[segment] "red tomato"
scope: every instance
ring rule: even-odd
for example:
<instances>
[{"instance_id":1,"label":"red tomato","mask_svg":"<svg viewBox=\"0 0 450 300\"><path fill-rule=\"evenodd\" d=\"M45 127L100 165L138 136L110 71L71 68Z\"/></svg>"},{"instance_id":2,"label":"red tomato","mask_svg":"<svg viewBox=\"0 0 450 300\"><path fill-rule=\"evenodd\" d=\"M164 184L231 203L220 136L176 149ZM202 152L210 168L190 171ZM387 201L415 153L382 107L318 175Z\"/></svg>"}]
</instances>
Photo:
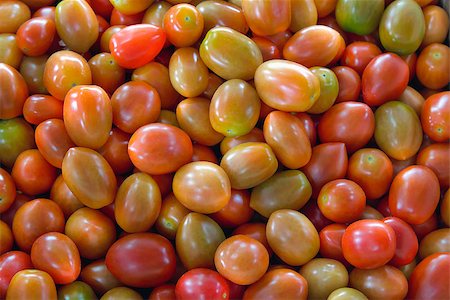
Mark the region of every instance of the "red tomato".
<instances>
[{"instance_id":1,"label":"red tomato","mask_svg":"<svg viewBox=\"0 0 450 300\"><path fill-rule=\"evenodd\" d=\"M361 88L361 80L360 76L356 71L349 67L345 66L338 66L331 69L335 74L338 80L339 92L335 102L354 101L358 101L360 96Z\"/></svg>"},{"instance_id":2,"label":"red tomato","mask_svg":"<svg viewBox=\"0 0 450 300\"><path fill-rule=\"evenodd\" d=\"M5 253L0 256L0 298L3 299L5 298L8 287L13 276L18 272L22 270L28 269L32 269L33 267L30 256L26 253L21 251L12 251Z\"/></svg>"},{"instance_id":3,"label":"red tomato","mask_svg":"<svg viewBox=\"0 0 450 300\"><path fill-rule=\"evenodd\" d=\"M378 106L388 101L398 99L406 88L409 80L409 69L407 64L397 55L393 53L383 53L372 59L365 69L362 76L362 91L364 102L370 106Z\"/></svg>"},{"instance_id":4,"label":"red tomato","mask_svg":"<svg viewBox=\"0 0 450 300\"><path fill-rule=\"evenodd\" d=\"M435 173L439 180L442 191L449 187L450 181L450 170L448 167L450 164L450 143L436 143L428 146L422 149L419 153L417 157L417 164L426 166L430 168Z\"/></svg>"},{"instance_id":5,"label":"red tomato","mask_svg":"<svg viewBox=\"0 0 450 300\"><path fill-rule=\"evenodd\" d=\"M450 91L438 93L427 98L424 104L421 115L421 121L424 132L433 140L437 142L447 142L450 138Z\"/></svg>"},{"instance_id":6,"label":"red tomato","mask_svg":"<svg viewBox=\"0 0 450 300\"><path fill-rule=\"evenodd\" d=\"M347 226L342 224L338 224L334 223L336 224L331 224L326 226L319 232L320 244L320 249L319 251L322 257L328 258L335 259L343 263L347 263L343 255L342 248L342 237L344 233Z\"/></svg>"},{"instance_id":7,"label":"red tomato","mask_svg":"<svg viewBox=\"0 0 450 300\"><path fill-rule=\"evenodd\" d=\"M350 67L360 74L361 76L364 70L371 60L382 53L379 47L372 43L361 41L357 41L359 42L354 42L348 45L344 51L340 61L342 65Z\"/></svg>"},{"instance_id":8,"label":"red tomato","mask_svg":"<svg viewBox=\"0 0 450 300\"><path fill-rule=\"evenodd\" d=\"M166 284L160 286L153 289L148 298L148 300L172 300L176 299L175 289L175 285L171 284Z\"/></svg>"},{"instance_id":9,"label":"red tomato","mask_svg":"<svg viewBox=\"0 0 450 300\"><path fill-rule=\"evenodd\" d=\"M111 131L108 139L106 142L98 151L108 162L115 173L116 174L124 174L129 172L133 167L133 166L128 153L128 143L131 136L117 128L114 127Z\"/></svg>"},{"instance_id":10,"label":"red tomato","mask_svg":"<svg viewBox=\"0 0 450 300\"><path fill-rule=\"evenodd\" d=\"M125 68L132 69L140 67L153 60L160 52L166 40L166 34L162 28L148 24L141 24L137 25L131 25L118 32L112 36L109 45L111 53L119 65Z\"/></svg>"},{"instance_id":11,"label":"red tomato","mask_svg":"<svg viewBox=\"0 0 450 300\"><path fill-rule=\"evenodd\" d=\"M111 13L110 22L111 26L120 25L133 25L140 24L143 19L145 12L142 12L134 14L125 14L114 8Z\"/></svg>"},{"instance_id":12,"label":"red tomato","mask_svg":"<svg viewBox=\"0 0 450 300\"><path fill-rule=\"evenodd\" d=\"M55 284L51 276L47 273L43 271L32 269L28 269L26 270L22 270L16 273L11 280L10 284L7 291L6 300L11 300L43 299L53 300L57 300L57 292Z\"/></svg>"},{"instance_id":13,"label":"red tomato","mask_svg":"<svg viewBox=\"0 0 450 300\"><path fill-rule=\"evenodd\" d=\"M171 7L164 15L163 26L167 35L167 39L170 43L179 48L191 46L199 39L203 31L204 24L204 20L203 16L195 6L185 3L181 3Z\"/></svg>"},{"instance_id":14,"label":"red tomato","mask_svg":"<svg viewBox=\"0 0 450 300\"><path fill-rule=\"evenodd\" d=\"M230 227L232 228L249 222L253 215L254 211L250 206L250 193L246 190L236 190L232 189L230 199L224 208L215 213L211 214L210 217L214 219L220 226L225 227Z\"/></svg>"},{"instance_id":15,"label":"red tomato","mask_svg":"<svg viewBox=\"0 0 450 300\"><path fill-rule=\"evenodd\" d=\"M359 220L349 225L346 229L342 237L342 249L345 259L354 266L361 269L373 269L384 265L390 261L394 256L396 248L396 240L395 231L388 225L378 220Z\"/></svg>"},{"instance_id":16,"label":"red tomato","mask_svg":"<svg viewBox=\"0 0 450 300\"><path fill-rule=\"evenodd\" d=\"M208 269L200 268L195 268L183 274L176 284L175 292L177 300L203 299L214 300L225 300L229 299L229 295L230 293L227 281L217 272Z\"/></svg>"},{"instance_id":17,"label":"red tomato","mask_svg":"<svg viewBox=\"0 0 450 300\"><path fill-rule=\"evenodd\" d=\"M415 258L417 254L418 250L418 242L417 237L410 225L402 220L398 218L394 217L389 217L384 219L383 218L383 222L391 226L395 233L396 239L396 248L394 256L389 263L392 265L399 267L411 263Z\"/></svg>"},{"instance_id":18,"label":"red tomato","mask_svg":"<svg viewBox=\"0 0 450 300\"><path fill-rule=\"evenodd\" d=\"M175 273L176 261L176 257L174 249L170 242L165 238L157 234L151 233L133 233L121 238L110 247L106 255L106 265L113 275L126 285L137 287L153 287L161 285L170 279Z\"/></svg>"},{"instance_id":19,"label":"red tomato","mask_svg":"<svg viewBox=\"0 0 450 300\"><path fill-rule=\"evenodd\" d=\"M30 56L39 56L45 54L52 44L54 37L55 39L56 29L55 22L49 18L41 17L36 17L38 18L33 18L22 24L19 28L16 34L17 41L17 45L25 55Z\"/></svg>"},{"instance_id":20,"label":"red tomato","mask_svg":"<svg viewBox=\"0 0 450 300\"><path fill-rule=\"evenodd\" d=\"M16 197L16 186L12 177L7 171L1 168L0 169L0 213L2 213L9 209L13 203ZM250 200L248 199L247 203Z\"/></svg>"},{"instance_id":21,"label":"red tomato","mask_svg":"<svg viewBox=\"0 0 450 300\"><path fill-rule=\"evenodd\" d=\"M37 125L46 120L51 119L63 119L63 102L62 102L50 95L35 94L27 98L24 104L23 109L23 114L26 121L32 124Z\"/></svg>"}]
</instances>

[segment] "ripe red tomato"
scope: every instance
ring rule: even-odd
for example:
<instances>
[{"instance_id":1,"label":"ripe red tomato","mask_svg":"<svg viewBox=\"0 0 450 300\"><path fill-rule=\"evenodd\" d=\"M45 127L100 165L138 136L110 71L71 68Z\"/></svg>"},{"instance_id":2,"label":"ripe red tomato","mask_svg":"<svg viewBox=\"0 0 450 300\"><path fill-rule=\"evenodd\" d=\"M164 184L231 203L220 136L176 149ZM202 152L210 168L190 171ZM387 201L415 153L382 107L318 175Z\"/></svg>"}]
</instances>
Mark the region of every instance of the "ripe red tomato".
<instances>
[{"instance_id":1,"label":"ripe red tomato","mask_svg":"<svg viewBox=\"0 0 450 300\"><path fill-rule=\"evenodd\" d=\"M347 263L343 255L342 248L342 237L344 233L347 226L343 224L338 224L334 223L326 226L319 232L320 244L320 248L319 252L323 257L328 258L335 259L343 263Z\"/></svg>"},{"instance_id":2,"label":"ripe red tomato","mask_svg":"<svg viewBox=\"0 0 450 300\"><path fill-rule=\"evenodd\" d=\"M362 76L364 70L371 60L382 53L378 46L372 43L361 41L357 41L359 42L354 42L348 45L345 49L341 58L341 64L352 68Z\"/></svg>"},{"instance_id":3,"label":"ripe red tomato","mask_svg":"<svg viewBox=\"0 0 450 300\"><path fill-rule=\"evenodd\" d=\"M223 277L217 272L207 269L201 268L197 268L189 271L182 275L180 279L177 282L175 289L176 298L180 300L200 299L221 300L225 300L229 299L230 293L228 284L225 278Z\"/></svg>"},{"instance_id":4,"label":"ripe red tomato","mask_svg":"<svg viewBox=\"0 0 450 300\"><path fill-rule=\"evenodd\" d=\"M396 239L396 248L394 256L389 263L392 265L400 267L408 264L412 262L415 258L417 254L418 250L418 242L417 237L412 228L409 224L398 218L394 217L387 217L382 221L392 227L395 233Z\"/></svg>"},{"instance_id":5,"label":"ripe red tomato","mask_svg":"<svg viewBox=\"0 0 450 300\"><path fill-rule=\"evenodd\" d=\"M0 213L2 213L9 209L13 203L16 197L16 186L12 177L5 169L0 168Z\"/></svg>"},{"instance_id":6,"label":"ripe red tomato","mask_svg":"<svg viewBox=\"0 0 450 300\"><path fill-rule=\"evenodd\" d=\"M396 237L395 232L392 227L379 220L360 220L351 224L346 228L342 238L342 249L345 259L354 266L361 269L373 269L384 265L390 261L394 256L396 248Z\"/></svg>"},{"instance_id":7,"label":"ripe red tomato","mask_svg":"<svg viewBox=\"0 0 450 300\"><path fill-rule=\"evenodd\" d=\"M450 138L450 118L448 117L450 113L450 91L438 93L427 98L423 106L421 115L421 119L422 127L425 133L433 140L437 142L447 142Z\"/></svg>"},{"instance_id":8,"label":"ripe red tomato","mask_svg":"<svg viewBox=\"0 0 450 300\"><path fill-rule=\"evenodd\" d=\"M22 24L19 28L16 34L17 41L17 45L25 55L30 56L39 56L45 54L52 44L54 37L55 39L56 29L55 22L49 18L43 17L35 17Z\"/></svg>"},{"instance_id":9,"label":"ripe red tomato","mask_svg":"<svg viewBox=\"0 0 450 300\"><path fill-rule=\"evenodd\" d=\"M63 102L60 101L52 96L48 95L39 94L35 94L27 98L24 104L23 109L23 114L26 121L32 124L37 125L49 119L63 119Z\"/></svg>"},{"instance_id":10,"label":"ripe red tomato","mask_svg":"<svg viewBox=\"0 0 450 300\"><path fill-rule=\"evenodd\" d=\"M0 256L0 298L5 298L8 287L13 276L18 272L22 270L28 269L32 269L33 267L30 256L26 253L21 251L11 251L6 253L5 253Z\"/></svg>"}]
</instances>

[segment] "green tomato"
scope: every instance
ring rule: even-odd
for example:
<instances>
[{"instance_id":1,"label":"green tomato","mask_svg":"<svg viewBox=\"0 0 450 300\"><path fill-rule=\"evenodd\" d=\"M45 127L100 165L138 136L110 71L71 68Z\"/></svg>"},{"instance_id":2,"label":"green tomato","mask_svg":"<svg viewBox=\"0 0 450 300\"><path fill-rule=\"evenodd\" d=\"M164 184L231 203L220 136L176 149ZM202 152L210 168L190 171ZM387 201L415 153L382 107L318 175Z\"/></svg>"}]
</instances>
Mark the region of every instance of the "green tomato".
<instances>
[{"instance_id":1,"label":"green tomato","mask_svg":"<svg viewBox=\"0 0 450 300\"><path fill-rule=\"evenodd\" d=\"M318 114L322 113L326 111L334 104L339 92L339 85L338 80L334 72L328 68L322 67L313 67L309 70L319 79L320 85L320 93L319 97L311 108L306 112L314 114Z\"/></svg>"},{"instance_id":2,"label":"green tomato","mask_svg":"<svg viewBox=\"0 0 450 300\"><path fill-rule=\"evenodd\" d=\"M58 300L68 300L75 299L84 300L97 299L97 298L92 288L87 284L81 281L76 281L69 284L61 286L58 290Z\"/></svg>"},{"instance_id":3,"label":"green tomato","mask_svg":"<svg viewBox=\"0 0 450 300\"><path fill-rule=\"evenodd\" d=\"M346 31L361 35L366 35L372 33L378 27L384 8L384 0L338 0L335 11L336 20L341 28Z\"/></svg>"},{"instance_id":4,"label":"green tomato","mask_svg":"<svg viewBox=\"0 0 450 300\"><path fill-rule=\"evenodd\" d=\"M20 118L13 118L15 119L0 120L0 164L4 164L8 168L12 167L18 155L22 152L26 150L36 148L34 137L34 130L24 119Z\"/></svg>"}]
</instances>

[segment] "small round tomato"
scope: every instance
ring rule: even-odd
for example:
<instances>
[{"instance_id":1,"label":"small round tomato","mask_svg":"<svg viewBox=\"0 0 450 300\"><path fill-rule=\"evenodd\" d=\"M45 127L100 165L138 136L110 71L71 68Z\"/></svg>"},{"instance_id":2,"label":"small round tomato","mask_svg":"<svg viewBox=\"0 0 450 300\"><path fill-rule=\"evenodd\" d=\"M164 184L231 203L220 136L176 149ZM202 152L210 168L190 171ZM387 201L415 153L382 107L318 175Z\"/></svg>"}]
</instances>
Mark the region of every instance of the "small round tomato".
<instances>
[{"instance_id":1,"label":"small round tomato","mask_svg":"<svg viewBox=\"0 0 450 300\"><path fill-rule=\"evenodd\" d=\"M113 170L116 174L124 174L129 172L133 167L133 166L128 154L128 143L131 136L117 128L114 127L111 131L108 139L102 147L97 150L107 161L110 165Z\"/></svg>"},{"instance_id":2,"label":"small round tomato","mask_svg":"<svg viewBox=\"0 0 450 300\"><path fill-rule=\"evenodd\" d=\"M166 282L175 274L176 256L172 245L167 239L157 234L151 233L134 233L125 236L116 241L109 249L106 255L106 265L113 275L125 284L134 287L153 287L158 286Z\"/></svg>"},{"instance_id":3,"label":"small round tomato","mask_svg":"<svg viewBox=\"0 0 450 300\"><path fill-rule=\"evenodd\" d=\"M171 193L164 198L162 202L160 212L156 221L155 226L158 232L162 235L169 239L173 240L175 238L179 224L181 223L184 218L190 211L180 203L176 197Z\"/></svg>"},{"instance_id":4,"label":"small round tomato","mask_svg":"<svg viewBox=\"0 0 450 300\"><path fill-rule=\"evenodd\" d=\"M409 69L407 64L397 55L393 53L384 53L373 58L364 70L362 77L362 93L364 102L370 106L378 106L388 101L397 99L403 92L406 88L409 80Z\"/></svg>"},{"instance_id":5,"label":"small round tomato","mask_svg":"<svg viewBox=\"0 0 450 300\"><path fill-rule=\"evenodd\" d=\"M278 269L273 269L269 271L258 281L247 288L243 296L243 300L250 300L265 299L269 300L286 299L291 299L306 300L308 295L308 284L305 278L298 273L290 269L284 268L280 268Z\"/></svg>"},{"instance_id":6,"label":"small round tomato","mask_svg":"<svg viewBox=\"0 0 450 300\"><path fill-rule=\"evenodd\" d=\"M138 169L149 174L166 174L177 170L183 165L191 161L193 152L192 143L188 135L182 130L174 126L158 123L153 123L139 128L132 136L129 142L128 151L131 160Z\"/></svg>"},{"instance_id":7,"label":"small round tomato","mask_svg":"<svg viewBox=\"0 0 450 300\"><path fill-rule=\"evenodd\" d=\"M291 5L290 1L279 0L269 1L261 1L243 0L241 6L246 20L252 32L256 35L262 36L271 35L287 30L291 22Z\"/></svg>"},{"instance_id":8,"label":"small round tomato","mask_svg":"<svg viewBox=\"0 0 450 300\"><path fill-rule=\"evenodd\" d=\"M23 152L18 156L11 172L11 175L15 182L17 189L29 195L36 195L43 194L50 191L51 187L57 176L57 169L46 161L42 154L36 149L31 149Z\"/></svg>"},{"instance_id":9,"label":"small round tomato","mask_svg":"<svg viewBox=\"0 0 450 300\"><path fill-rule=\"evenodd\" d=\"M148 24L140 24L138 25L131 25L119 31L112 36L109 43L109 48L116 62L121 66L128 69L134 69L142 66L152 61L161 50L166 40L166 34L162 28Z\"/></svg>"},{"instance_id":10,"label":"small round tomato","mask_svg":"<svg viewBox=\"0 0 450 300\"><path fill-rule=\"evenodd\" d=\"M379 220L359 220L349 225L346 229L342 237L342 248L345 259L354 266L361 269L373 269L384 265L392 259L395 253L396 247L396 239L395 232L390 226Z\"/></svg>"},{"instance_id":11,"label":"small round tomato","mask_svg":"<svg viewBox=\"0 0 450 300\"><path fill-rule=\"evenodd\" d=\"M450 113L450 91L438 93L427 98L424 104L421 115L422 126L425 133L433 140L437 142L445 142L449 140L450 136L450 120L448 116Z\"/></svg>"},{"instance_id":12,"label":"small round tomato","mask_svg":"<svg viewBox=\"0 0 450 300\"><path fill-rule=\"evenodd\" d=\"M391 226L395 233L396 239L396 248L394 256L389 263L393 265L398 267L406 265L413 261L417 254L418 248L418 242L417 237L412 228L409 224L402 220L398 218L394 217L388 217L384 219L383 218L383 222Z\"/></svg>"},{"instance_id":13,"label":"small round tomato","mask_svg":"<svg viewBox=\"0 0 450 300\"><path fill-rule=\"evenodd\" d=\"M56 288L55 283L52 278L47 272L33 269L25 269L27 270L22 270L16 273L11 280L10 284L7 291L6 298L7 300L22 299L42 299L57 300L57 292Z\"/></svg>"},{"instance_id":14,"label":"small round tomato","mask_svg":"<svg viewBox=\"0 0 450 300\"><path fill-rule=\"evenodd\" d=\"M447 86L450 80L450 73L447 67L450 61L450 48L446 45L437 43L433 43L424 48L419 55L417 59L416 68L416 75L420 83L424 86L431 89L439 89L443 88Z\"/></svg>"},{"instance_id":15,"label":"small round tomato","mask_svg":"<svg viewBox=\"0 0 450 300\"><path fill-rule=\"evenodd\" d=\"M228 300L230 295L229 287L226 279L217 272L208 269L200 268L196 268L183 274L177 282L175 289L176 298L180 300L199 299L222 300Z\"/></svg>"},{"instance_id":16,"label":"small round tomato","mask_svg":"<svg viewBox=\"0 0 450 300\"><path fill-rule=\"evenodd\" d=\"M170 43L179 48L191 46L199 39L203 31L204 21L202 13L193 5L185 3L181 3L171 7L165 14L163 22L163 27L167 35L167 38Z\"/></svg>"},{"instance_id":17,"label":"small round tomato","mask_svg":"<svg viewBox=\"0 0 450 300\"><path fill-rule=\"evenodd\" d=\"M435 43L443 43L446 39L449 28L449 17L445 9L436 5L430 5L423 8L423 12L425 20L425 35L422 42L421 46L424 47L430 44Z\"/></svg>"},{"instance_id":18,"label":"small round tomato","mask_svg":"<svg viewBox=\"0 0 450 300\"><path fill-rule=\"evenodd\" d=\"M411 224L419 224L423 223L432 216L439 203L440 193L439 180L432 170L424 166L414 165L403 170L395 176L390 188L389 195L389 207L392 215L397 217Z\"/></svg>"},{"instance_id":19,"label":"small round tomato","mask_svg":"<svg viewBox=\"0 0 450 300\"><path fill-rule=\"evenodd\" d=\"M371 60L382 53L378 46L370 42L358 41L359 42L354 42L348 45L345 49L340 61L342 65L350 67L354 70L360 75L362 75L364 70Z\"/></svg>"},{"instance_id":20,"label":"small round tomato","mask_svg":"<svg viewBox=\"0 0 450 300\"><path fill-rule=\"evenodd\" d=\"M65 233L76 245L79 250L81 256L88 259L97 259L103 257L116 239L116 231L114 223L105 215L99 211L87 207L83 207L72 213L67 220L65 228Z\"/></svg>"},{"instance_id":21,"label":"small round tomato","mask_svg":"<svg viewBox=\"0 0 450 300\"><path fill-rule=\"evenodd\" d=\"M345 179L339 179L328 182L321 189L318 198L317 197L318 206L323 215L330 220L339 223L345 223L352 222L360 218L366 206L366 197L362 188L353 181Z\"/></svg>"},{"instance_id":22,"label":"small round tomato","mask_svg":"<svg viewBox=\"0 0 450 300\"><path fill-rule=\"evenodd\" d=\"M8 64L0 63L0 85L8 88L1 89L0 94L0 119L10 119L22 115L23 106L28 96L28 88L26 83L23 77L18 71Z\"/></svg>"},{"instance_id":23,"label":"small round tomato","mask_svg":"<svg viewBox=\"0 0 450 300\"><path fill-rule=\"evenodd\" d=\"M235 283L241 285L248 285L253 283L260 279L266 272L269 265L269 255L265 247L258 241L245 235L234 235L222 242L218 247L216 251L214 260L216 269L222 276Z\"/></svg>"},{"instance_id":24,"label":"small round tomato","mask_svg":"<svg viewBox=\"0 0 450 300\"><path fill-rule=\"evenodd\" d=\"M211 214L210 217L214 219L221 227L236 227L242 224L248 223L251 219L255 211L250 207L250 193L246 190L236 190L232 189L230 199L225 207L215 213Z\"/></svg>"},{"instance_id":25,"label":"small round tomato","mask_svg":"<svg viewBox=\"0 0 450 300\"><path fill-rule=\"evenodd\" d=\"M111 96L119 86L124 83L125 79L125 70L119 66L113 57L110 53L99 53L92 57L88 62L91 70L92 76L92 83L101 87Z\"/></svg>"},{"instance_id":26,"label":"small round tomato","mask_svg":"<svg viewBox=\"0 0 450 300\"><path fill-rule=\"evenodd\" d=\"M283 57L288 60L301 64L307 67L322 66L326 66L339 60L345 48L345 42L342 36L335 30L327 26L321 25L314 25L305 28L297 32L288 40L283 49Z\"/></svg>"},{"instance_id":27,"label":"small round tomato","mask_svg":"<svg viewBox=\"0 0 450 300\"><path fill-rule=\"evenodd\" d=\"M63 232L65 222L63 213L59 206L51 200L39 198L25 203L17 211L13 220L12 229L15 239L16 244L23 250L28 252L31 248L35 240L40 236L48 232Z\"/></svg>"},{"instance_id":28,"label":"small round tomato","mask_svg":"<svg viewBox=\"0 0 450 300\"><path fill-rule=\"evenodd\" d=\"M68 91L73 87L77 85L90 84L92 83L92 78L91 71L87 62L81 55L71 51L64 50L56 52L50 56L46 63L44 71L43 80L44 85L52 96L62 101L63 101Z\"/></svg>"},{"instance_id":29,"label":"small round tomato","mask_svg":"<svg viewBox=\"0 0 450 300\"><path fill-rule=\"evenodd\" d=\"M8 287L13 276L18 272L27 269L32 269L33 267L30 256L26 253L21 251L10 251L5 253L0 256L0 296L3 300L5 298Z\"/></svg>"}]
</instances>

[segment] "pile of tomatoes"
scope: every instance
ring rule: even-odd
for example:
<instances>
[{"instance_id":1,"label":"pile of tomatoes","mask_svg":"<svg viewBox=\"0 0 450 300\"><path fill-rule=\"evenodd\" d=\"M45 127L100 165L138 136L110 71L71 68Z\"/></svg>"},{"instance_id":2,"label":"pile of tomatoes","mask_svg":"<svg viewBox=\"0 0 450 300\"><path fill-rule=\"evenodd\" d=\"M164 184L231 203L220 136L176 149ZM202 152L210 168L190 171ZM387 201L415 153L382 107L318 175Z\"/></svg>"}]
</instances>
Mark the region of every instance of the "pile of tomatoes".
<instances>
[{"instance_id":1,"label":"pile of tomatoes","mask_svg":"<svg viewBox=\"0 0 450 300\"><path fill-rule=\"evenodd\" d=\"M140 0L1 0L0 13L0 299L265 299L450 299L450 118L448 12L435 0Z\"/></svg>"}]
</instances>

